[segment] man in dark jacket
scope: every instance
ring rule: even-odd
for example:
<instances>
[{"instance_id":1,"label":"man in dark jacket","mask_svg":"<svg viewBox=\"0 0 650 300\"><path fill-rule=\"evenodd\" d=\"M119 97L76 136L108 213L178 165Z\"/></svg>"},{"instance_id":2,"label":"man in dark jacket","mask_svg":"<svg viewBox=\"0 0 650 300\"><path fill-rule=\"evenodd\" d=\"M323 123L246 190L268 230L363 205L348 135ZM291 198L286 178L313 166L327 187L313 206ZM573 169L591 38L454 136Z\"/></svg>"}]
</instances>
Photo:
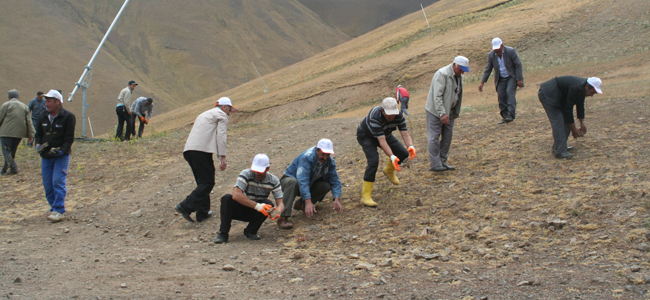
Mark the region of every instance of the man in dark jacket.
<instances>
[{"instance_id":1,"label":"man in dark jacket","mask_svg":"<svg viewBox=\"0 0 650 300\"><path fill-rule=\"evenodd\" d=\"M42 158L41 171L46 198L51 207L51 215L46 218L52 222L59 222L64 220L65 207L64 202L67 190L66 181L71 150L71 146L74 141L74 136L76 121L74 114L62 108L63 99L60 93L56 90L50 90L45 96L47 113L41 115L36 126L35 142L37 150Z\"/></svg>"},{"instance_id":2,"label":"man in dark jacket","mask_svg":"<svg viewBox=\"0 0 650 300\"><path fill-rule=\"evenodd\" d=\"M587 133L587 129L584 124L585 112L584 104L586 96L592 96L597 93L602 94L601 88L602 82L598 77L583 78L572 76L561 76L552 79L541 84L538 94L538 97L546 112L552 127L554 141L553 152L558 159L571 158L573 155L567 152L573 150L573 147L567 147L567 139L571 133L575 139L582 136ZM580 129L576 127L573 115L573 107L576 106L577 116L580 122Z\"/></svg>"},{"instance_id":3,"label":"man in dark jacket","mask_svg":"<svg viewBox=\"0 0 650 300\"><path fill-rule=\"evenodd\" d=\"M505 47L499 37L492 39L492 50L488 54L487 64L480 84L478 88L482 93L484 83L487 82L493 68L495 73L495 86L498 96L498 102L502 119L499 124L507 123L513 121L516 116L516 91L517 87L524 87L523 78L523 70L521 62L515 49L511 47Z\"/></svg>"}]
</instances>

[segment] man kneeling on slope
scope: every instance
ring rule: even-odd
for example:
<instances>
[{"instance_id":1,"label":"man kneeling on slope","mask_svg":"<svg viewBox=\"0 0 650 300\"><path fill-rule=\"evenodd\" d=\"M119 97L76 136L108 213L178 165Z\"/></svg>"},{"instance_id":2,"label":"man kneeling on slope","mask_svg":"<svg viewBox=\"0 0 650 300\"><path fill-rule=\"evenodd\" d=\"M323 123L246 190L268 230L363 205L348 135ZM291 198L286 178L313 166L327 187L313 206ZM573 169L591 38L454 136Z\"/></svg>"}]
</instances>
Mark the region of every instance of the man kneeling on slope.
<instances>
[{"instance_id":1,"label":"man kneeling on slope","mask_svg":"<svg viewBox=\"0 0 650 300\"><path fill-rule=\"evenodd\" d=\"M293 223L287 220L291 216L292 208L299 210L304 210L305 215L310 219L316 211L315 204L323 200L327 193L331 190L333 198L333 209L340 213L342 209L340 201L341 196L342 186L338 176L334 159L330 156L334 154L333 147L333 143L328 139L321 139L316 146L308 149L298 156L285 171L281 179L282 189L285 195L284 202L286 209L282 212L281 218L277 221L279 228L284 229L289 229L293 227ZM303 197L294 203L295 196Z\"/></svg>"},{"instance_id":2,"label":"man kneeling on slope","mask_svg":"<svg viewBox=\"0 0 650 300\"><path fill-rule=\"evenodd\" d=\"M259 229L267 217L275 220L280 212L284 210L283 195L279 179L268 171L270 168L269 159L266 154L257 154L254 158L251 168L241 171L238 177L232 194L226 194L221 199L221 205L220 209L221 219L220 231L215 239L215 243L220 244L227 242L232 220L237 220L249 222L248 226L244 230L244 235L249 239L259 241L260 237L257 233ZM273 208L273 203L267 198L272 191L277 204L277 212Z\"/></svg>"}]
</instances>

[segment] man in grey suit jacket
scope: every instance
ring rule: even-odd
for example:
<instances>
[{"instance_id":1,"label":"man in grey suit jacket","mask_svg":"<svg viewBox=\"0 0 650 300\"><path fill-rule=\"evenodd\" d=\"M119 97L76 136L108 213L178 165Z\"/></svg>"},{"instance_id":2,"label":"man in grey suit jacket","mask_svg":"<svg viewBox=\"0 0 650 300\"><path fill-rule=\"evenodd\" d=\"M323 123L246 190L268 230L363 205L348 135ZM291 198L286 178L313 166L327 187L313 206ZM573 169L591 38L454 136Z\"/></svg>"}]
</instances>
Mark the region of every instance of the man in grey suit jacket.
<instances>
[{"instance_id":1,"label":"man in grey suit jacket","mask_svg":"<svg viewBox=\"0 0 650 300\"><path fill-rule=\"evenodd\" d=\"M513 121L516 116L516 91L517 87L524 87L522 64L515 49L511 47L505 47L499 37L492 39L492 46L493 50L488 53L488 58L486 67L480 84L478 88L482 93L484 83L487 82L493 68L495 73L495 87L498 94L498 102L502 119L499 124L507 123Z\"/></svg>"}]
</instances>

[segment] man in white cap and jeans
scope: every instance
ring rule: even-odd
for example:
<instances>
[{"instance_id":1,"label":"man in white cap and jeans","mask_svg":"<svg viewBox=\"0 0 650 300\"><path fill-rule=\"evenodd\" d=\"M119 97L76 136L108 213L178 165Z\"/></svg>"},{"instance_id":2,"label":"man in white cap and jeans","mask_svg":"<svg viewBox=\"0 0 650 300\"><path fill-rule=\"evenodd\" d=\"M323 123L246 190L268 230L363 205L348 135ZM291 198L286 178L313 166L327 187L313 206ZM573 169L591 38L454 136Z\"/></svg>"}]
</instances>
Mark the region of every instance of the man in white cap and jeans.
<instances>
[{"instance_id":1,"label":"man in white cap and jeans","mask_svg":"<svg viewBox=\"0 0 650 300\"><path fill-rule=\"evenodd\" d=\"M371 196L377 170L379 166L379 154L377 148L381 148L388 158L385 166L383 172L393 184L397 185L400 183L394 171L401 171L401 164L415 157L416 153L412 140L408 132L406 124L406 120L399 107L395 98L389 97L383 100L382 105L372 108L368 115L363 119L357 129L357 141L364 151L367 161L367 165L363 178L362 197L361 201L363 205L376 208L377 204ZM392 133L396 129L399 131L407 148L403 146Z\"/></svg>"},{"instance_id":2,"label":"man in white cap and jeans","mask_svg":"<svg viewBox=\"0 0 650 300\"><path fill-rule=\"evenodd\" d=\"M269 157L265 154L257 154L254 158L250 168L242 170L238 177L233 190L233 194L227 194L222 197L220 209L221 223L219 232L214 243L221 244L228 241L232 220L238 220L250 223L244 230L244 236L252 240L259 240L258 230L266 219L268 217L274 220L274 216L268 214L274 205L267 197L272 193L277 205L278 211L284 211L283 196L280 181L277 177L268 172L270 168Z\"/></svg>"},{"instance_id":3,"label":"man in white cap and jeans","mask_svg":"<svg viewBox=\"0 0 650 300\"><path fill-rule=\"evenodd\" d=\"M487 82L493 68L495 73L495 88L497 92L500 112L502 119L499 124L509 123L515 119L516 115L516 93L517 87L524 88L523 77L523 68L519 56L514 48L504 46L501 39L497 37L492 40L492 50L488 54L487 64L480 84L478 88L482 93L484 83Z\"/></svg>"},{"instance_id":4,"label":"man in white cap and jeans","mask_svg":"<svg viewBox=\"0 0 650 300\"><path fill-rule=\"evenodd\" d=\"M447 160L449 156L449 151L452 139L455 119L459 116L461 109L463 91L462 76L465 72L469 72L469 60L465 57L461 56L457 56L452 63L438 70L433 77L425 106L427 118L427 128L428 148L430 163L430 170L437 172L449 170L455 170L455 168L447 164Z\"/></svg>"},{"instance_id":5,"label":"man in white cap and jeans","mask_svg":"<svg viewBox=\"0 0 650 300\"><path fill-rule=\"evenodd\" d=\"M315 204L323 200L327 193L331 190L333 198L333 209L341 213L342 207L340 201L342 189L342 185L339 179L334 158L330 156L334 154L332 141L326 138L319 140L316 146L310 148L298 155L286 169L281 179L280 179L284 196L283 200L285 209L281 212L281 216L277 223L280 229L288 229L293 228L293 223L287 219L291 216L292 208L299 210L304 210L306 217L311 218L316 211ZM294 202L296 196L302 196L299 200Z\"/></svg>"},{"instance_id":6,"label":"man in white cap and jeans","mask_svg":"<svg viewBox=\"0 0 650 300\"><path fill-rule=\"evenodd\" d=\"M553 152L558 159L569 159L574 155L568 152L575 148L567 146L567 140L570 134L575 138L584 136L587 132L587 128L584 124L585 114L585 97L591 97L597 93L602 94L601 86L603 81L596 77L584 78L573 76L561 76L542 83L538 92L538 97L546 112L552 128L554 142L553 147ZM580 124L580 129L576 126L573 113L574 105Z\"/></svg>"},{"instance_id":7,"label":"man in white cap and jeans","mask_svg":"<svg viewBox=\"0 0 650 300\"><path fill-rule=\"evenodd\" d=\"M225 170L227 166L226 159L226 148L227 132L230 113L237 110L232 105L231 99L227 97L222 97L215 104L216 107L202 113L196 118L185 145L183 156L190 166L196 180L197 186L185 199L175 207L176 211L184 218L190 222L194 222L190 215L191 213L196 212L196 221L201 222L212 216L210 209L210 193L215 184L215 168L212 154L216 154L220 161L220 170Z\"/></svg>"},{"instance_id":8,"label":"man in white cap and jeans","mask_svg":"<svg viewBox=\"0 0 650 300\"><path fill-rule=\"evenodd\" d=\"M71 151L71 147L74 141L74 137L76 121L75 115L68 111L62 108L63 99L60 93L56 90L51 90L43 96L46 100L45 104L47 113L42 114L35 125L35 147L42 158L41 165L42 179L46 198L51 207L51 214L46 218L52 222L59 222L64 220L65 206L65 197L67 193L66 181Z\"/></svg>"}]
</instances>

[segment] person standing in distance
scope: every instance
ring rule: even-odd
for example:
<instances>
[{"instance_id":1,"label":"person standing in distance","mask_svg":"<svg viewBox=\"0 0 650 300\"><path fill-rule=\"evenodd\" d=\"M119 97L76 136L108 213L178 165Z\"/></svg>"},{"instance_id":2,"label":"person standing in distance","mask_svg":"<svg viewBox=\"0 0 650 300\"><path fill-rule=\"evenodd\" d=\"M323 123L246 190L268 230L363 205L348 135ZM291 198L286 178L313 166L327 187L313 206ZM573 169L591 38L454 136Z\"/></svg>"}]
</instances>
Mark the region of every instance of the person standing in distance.
<instances>
[{"instance_id":1,"label":"person standing in distance","mask_svg":"<svg viewBox=\"0 0 650 300\"><path fill-rule=\"evenodd\" d=\"M43 91L38 91L36 97L31 100L28 105L29 110L31 113L32 124L37 127L37 121L42 114L46 113L45 101L43 98ZM28 146L31 147L33 143L33 140L32 142L28 142Z\"/></svg>"},{"instance_id":2,"label":"person standing in distance","mask_svg":"<svg viewBox=\"0 0 650 300\"><path fill-rule=\"evenodd\" d=\"M197 186L184 200L175 207L176 211L184 218L188 221L194 222L190 215L191 213L196 212L196 221L201 222L212 216L212 211L210 211L210 194L215 184L215 168L212 154L216 154L220 161L220 170L225 170L227 166L226 159L226 148L227 132L230 113L237 111L232 105L231 99L227 97L222 97L216 103L216 107L202 113L197 117L192 128L185 145L183 156L190 166L194 175Z\"/></svg>"},{"instance_id":3,"label":"person standing in distance","mask_svg":"<svg viewBox=\"0 0 650 300\"><path fill-rule=\"evenodd\" d=\"M118 119L118 123L115 138L122 140L120 141L130 140L131 133L133 132L133 125L131 121L131 96L133 91L138 84L132 80L128 82L128 86L123 89L119 94L117 103L116 112ZM124 127L126 121L126 131L122 137Z\"/></svg>"},{"instance_id":4,"label":"person standing in distance","mask_svg":"<svg viewBox=\"0 0 650 300\"><path fill-rule=\"evenodd\" d=\"M36 128L35 140L36 148L42 158L41 165L41 169L44 189L47 200L51 207L51 215L46 218L52 222L59 222L65 220L65 198L67 193L66 178L68 174L68 169L72 143L73 145L76 120L75 115L68 111L62 108L63 99L60 93L56 90L50 90L45 96L47 113L40 116Z\"/></svg>"},{"instance_id":5,"label":"person standing in distance","mask_svg":"<svg viewBox=\"0 0 650 300\"><path fill-rule=\"evenodd\" d=\"M512 122L516 116L516 93L517 87L524 88L523 75L523 70L521 61L515 49L511 47L504 46L500 38L497 37L492 40L492 50L488 54L487 64L481 82L478 87L479 91L482 92L484 83L487 82L493 68L495 73L495 88L497 92L500 112L502 119L499 124Z\"/></svg>"}]
</instances>

